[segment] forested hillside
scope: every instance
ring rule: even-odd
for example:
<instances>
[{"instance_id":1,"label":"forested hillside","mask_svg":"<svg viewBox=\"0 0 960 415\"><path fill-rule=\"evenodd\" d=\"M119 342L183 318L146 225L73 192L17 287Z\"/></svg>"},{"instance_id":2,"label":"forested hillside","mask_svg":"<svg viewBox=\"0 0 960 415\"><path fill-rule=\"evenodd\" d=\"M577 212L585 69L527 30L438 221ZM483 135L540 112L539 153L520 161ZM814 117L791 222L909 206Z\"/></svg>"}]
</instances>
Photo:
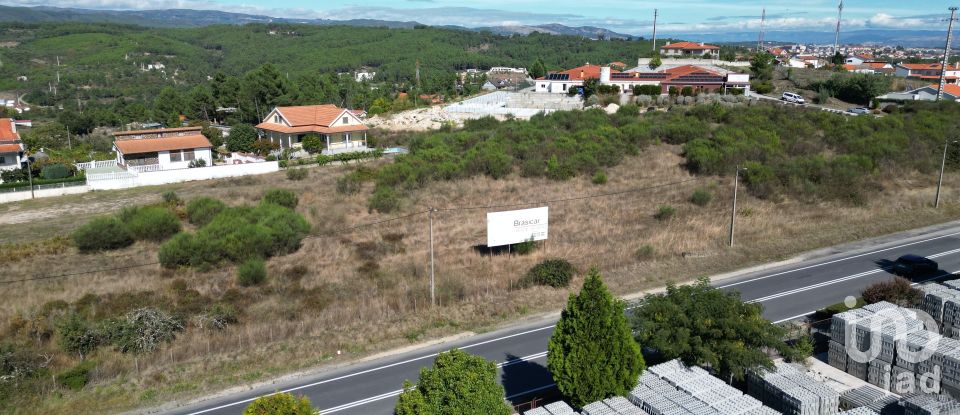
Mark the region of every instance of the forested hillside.
<instances>
[{"instance_id":1,"label":"forested hillside","mask_svg":"<svg viewBox=\"0 0 960 415\"><path fill-rule=\"evenodd\" d=\"M650 44L645 41L610 40L597 41L570 36L535 34L513 37L438 28L392 29L372 27L250 24L242 26L221 25L201 28L155 29L121 25L76 23L28 25L0 24L0 91L19 89L31 104L45 106L62 105L69 110L80 105L87 109L107 108L121 118L137 117L139 112L154 110L154 98L167 86L186 96L213 94L211 104L235 107L270 105L274 102L253 102L258 92L247 89L245 96L219 96L212 90L215 78L230 88L241 88L245 75L267 64L274 66L266 71L281 77L272 81L274 87L287 89L283 103L328 102L351 106L369 106L379 97L391 97L398 90L451 96L468 91L458 90L456 70L502 66L529 67L540 58L548 69L568 68L585 63L634 62L636 58L650 53ZM366 67L378 73L370 85L357 85L337 77L337 73L351 72ZM145 107L124 115L126 105L140 103ZM420 88L414 88L417 61L420 65ZM109 124L119 121L112 114L98 121ZM148 65L160 63L164 68L150 70ZM17 81L19 76L26 76L28 81Z\"/></svg>"}]
</instances>

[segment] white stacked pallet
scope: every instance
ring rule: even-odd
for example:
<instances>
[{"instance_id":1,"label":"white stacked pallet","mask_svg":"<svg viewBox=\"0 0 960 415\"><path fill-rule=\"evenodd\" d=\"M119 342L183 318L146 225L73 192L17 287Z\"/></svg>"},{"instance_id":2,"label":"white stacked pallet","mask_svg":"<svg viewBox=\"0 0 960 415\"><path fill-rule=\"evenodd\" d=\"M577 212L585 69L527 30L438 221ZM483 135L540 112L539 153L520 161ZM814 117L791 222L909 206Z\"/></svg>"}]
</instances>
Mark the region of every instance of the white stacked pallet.
<instances>
[{"instance_id":1,"label":"white stacked pallet","mask_svg":"<svg viewBox=\"0 0 960 415\"><path fill-rule=\"evenodd\" d=\"M902 401L905 415L937 415L956 414L960 413L960 403L949 397L938 395L931 395L918 395L910 396Z\"/></svg>"},{"instance_id":2,"label":"white stacked pallet","mask_svg":"<svg viewBox=\"0 0 960 415\"><path fill-rule=\"evenodd\" d=\"M918 363L930 358L922 351L934 349L942 339L942 336L936 333L924 330L913 333L902 339L897 342L897 356L895 362L896 366L912 371L916 371Z\"/></svg>"},{"instance_id":3,"label":"white stacked pallet","mask_svg":"<svg viewBox=\"0 0 960 415\"><path fill-rule=\"evenodd\" d=\"M523 415L551 415L551 413L543 407L539 407L523 412Z\"/></svg>"},{"instance_id":4,"label":"white stacked pallet","mask_svg":"<svg viewBox=\"0 0 960 415\"><path fill-rule=\"evenodd\" d=\"M868 406L881 400L891 395L887 392L868 385L864 385L846 391L840 395L840 399L841 407L849 409Z\"/></svg>"},{"instance_id":5,"label":"white stacked pallet","mask_svg":"<svg viewBox=\"0 0 960 415\"><path fill-rule=\"evenodd\" d=\"M885 361L877 359L869 362L868 367L868 371L867 382L886 390L891 389L891 375L892 365Z\"/></svg>"},{"instance_id":6,"label":"white stacked pallet","mask_svg":"<svg viewBox=\"0 0 960 415\"><path fill-rule=\"evenodd\" d=\"M828 343L828 364L842 371L846 371L847 360L848 360L847 352L843 344L830 340Z\"/></svg>"},{"instance_id":7,"label":"white stacked pallet","mask_svg":"<svg viewBox=\"0 0 960 415\"><path fill-rule=\"evenodd\" d=\"M719 412L726 415L741 415L747 413L752 410L758 409L762 407L762 403L754 398L747 395L741 395L720 403L714 407Z\"/></svg>"},{"instance_id":8,"label":"white stacked pallet","mask_svg":"<svg viewBox=\"0 0 960 415\"><path fill-rule=\"evenodd\" d=\"M838 415L879 415L878 413L870 409L863 407L852 409L848 411L842 412Z\"/></svg>"},{"instance_id":9,"label":"white stacked pallet","mask_svg":"<svg viewBox=\"0 0 960 415\"><path fill-rule=\"evenodd\" d=\"M942 322L945 302L949 299L954 298L960 298L960 291L950 287L935 283L931 283L921 285L917 288L924 292L924 297L921 305L921 309L937 321L938 324Z\"/></svg>"},{"instance_id":10,"label":"white stacked pallet","mask_svg":"<svg viewBox=\"0 0 960 415\"><path fill-rule=\"evenodd\" d=\"M842 345L846 345L847 327L856 325L855 324L860 320L873 314L872 312L861 309L855 309L836 314L832 317L831 328L831 339L836 342Z\"/></svg>"},{"instance_id":11,"label":"white stacked pallet","mask_svg":"<svg viewBox=\"0 0 960 415\"><path fill-rule=\"evenodd\" d=\"M576 413L569 405L562 401L558 401L544 406L545 409L550 412L551 415L576 415Z\"/></svg>"}]
</instances>

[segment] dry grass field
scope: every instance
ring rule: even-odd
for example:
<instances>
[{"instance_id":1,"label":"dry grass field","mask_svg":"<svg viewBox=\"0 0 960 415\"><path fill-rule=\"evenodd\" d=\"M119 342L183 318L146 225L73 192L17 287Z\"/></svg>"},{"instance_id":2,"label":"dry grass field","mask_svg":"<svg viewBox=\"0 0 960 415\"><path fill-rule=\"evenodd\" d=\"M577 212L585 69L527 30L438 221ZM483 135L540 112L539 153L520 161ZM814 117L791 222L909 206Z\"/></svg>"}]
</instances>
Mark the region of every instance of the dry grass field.
<instances>
[{"instance_id":1,"label":"dry grass field","mask_svg":"<svg viewBox=\"0 0 960 415\"><path fill-rule=\"evenodd\" d=\"M614 293L623 294L778 259L815 248L960 218L956 187L948 186L940 211L930 208L935 177L890 177L866 206L803 202L787 199L775 203L740 194L736 247L726 247L732 179L706 177L676 185L653 187L695 178L682 168L679 147L657 144L608 171L609 183L595 186L587 176L563 182L512 176L499 181L483 177L431 184L416 192L397 214L382 215L366 211L371 184L357 195L345 196L335 192L335 180L356 167L345 166L313 168L305 181L289 181L283 173L237 179L95 193L0 205L1 242L5 251L2 281L75 273L70 277L4 284L5 301L0 303L0 323L30 318L51 301L75 302L91 293L103 296L149 292L170 296L191 288L207 299L242 296L239 323L217 332L190 327L159 352L136 359L102 347L92 358L99 362L92 384L78 393L54 388L17 413L71 414L115 412L196 396L294 371L311 368L464 331L482 331L527 316L560 310L568 294L581 285L579 276L568 289L533 288L513 289L515 282L535 263L554 256L568 259L582 271L598 266ZM269 283L262 287L238 287L233 265L206 272L162 270L158 265L134 266L157 262L157 244L140 242L127 249L85 256L60 238L93 216L110 213L123 206L157 202L164 191L173 190L184 199L210 195L233 205L256 202L264 190L272 187L289 188L300 196L299 210L314 227L298 252L268 261ZM490 255L479 247L485 243L485 214L489 211L545 205L550 206L550 239L530 255ZM434 214L438 308L429 308L428 216L425 212L430 206L441 210ZM687 201L697 188L709 189L714 199L703 208ZM665 221L653 217L663 204L676 207L677 215ZM77 361L61 356L53 365L69 367ZM960 176L950 174L946 183L960 183ZM396 217L402 218L352 229Z\"/></svg>"}]
</instances>

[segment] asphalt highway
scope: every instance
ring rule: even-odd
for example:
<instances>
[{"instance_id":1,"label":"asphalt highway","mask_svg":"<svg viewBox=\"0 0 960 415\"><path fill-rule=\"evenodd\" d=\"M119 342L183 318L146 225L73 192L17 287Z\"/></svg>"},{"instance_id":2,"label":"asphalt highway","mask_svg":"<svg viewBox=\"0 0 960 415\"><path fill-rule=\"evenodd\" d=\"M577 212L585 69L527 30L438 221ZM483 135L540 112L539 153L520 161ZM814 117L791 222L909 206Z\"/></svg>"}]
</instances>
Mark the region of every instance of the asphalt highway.
<instances>
[{"instance_id":1,"label":"asphalt highway","mask_svg":"<svg viewBox=\"0 0 960 415\"><path fill-rule=\"evenodd\" d=\"M415 382L420 368L430 366L436 353L456 347L501 363L501 378L508 399L518 404L553 386L546 367L546 348L555 321L541 321L466 338L461 340L320 373L311 377L268 385L243 392L190 404L165 412L172 415L214 415L241 414L246 405L256 397L278 391L288 391L309 397L322 414L357 415L391 414L400 388L405 378ZM743 274L715 282L718 288L740 291L743 299L763 304L765 317L776 323L805 316L824 306L840 302L850 295L857 296L864 287L893 277L884 268L901 255L916 254L930 257L939 263L942 273L960 272L960 226L944 226L894 235L820 251L813 258Z\"/></svg>"}]
</instances>

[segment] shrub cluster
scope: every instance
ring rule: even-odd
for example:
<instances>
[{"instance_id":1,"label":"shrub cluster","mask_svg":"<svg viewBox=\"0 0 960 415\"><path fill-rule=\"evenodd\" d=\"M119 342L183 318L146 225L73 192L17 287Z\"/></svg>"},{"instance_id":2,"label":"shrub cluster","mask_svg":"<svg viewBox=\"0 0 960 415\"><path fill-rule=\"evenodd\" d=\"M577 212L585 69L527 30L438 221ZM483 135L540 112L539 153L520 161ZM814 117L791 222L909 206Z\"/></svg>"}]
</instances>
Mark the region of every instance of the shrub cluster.
<instances>
[{"instance_id":1,"label":"shrub cluster","mask_svg":"<svg viewBox=\"0 0 960 415\"><path fill-rule=\"evenodd\" d=\"M521 280L519 284L523 287L528 287L533 285L550 286L550 287L559 288L568 286L576 271L575 267L569 262L563 259L548 259L537 264L529 270Z\"/></svg>"},{"instance_id":2,"label":"shrub cluster","mask_svg":"<svg viewBox=\"0 0 960 415\"><path fill-rule=\"evenodd\" d=\"M133 212L121 214L125 217L124 223L130 234L135 239L140 240L163 241L176 234L181 230L181 224L179 219L175 213L167 208L155 206L147 206L149 207L134 208Z\"/></svg>"},{"instance_id":3,"label":"shrub cluster","mask_svg":"<svg viewBox=\"0 0 960 415\"><path fill-rule=\"evenodd\" d=\"M270 189L265 192L262 201L266 203L270 203L289 208L290 209L294 209L297 205L299 200L296 194L289 190L283 189Z\"/></svg>"},{"instance_id":4,"label":"shrub cluster","mask_svg":"<svg viewBox=\"0 0 960 415\"><path fill-rule=\"evenodd\" d=\"M261 204L255 207L239 207L223 209L208 223L200 228L196 233L180 233L162 245L159 252L159 260L164 268L175 268L183 266L193 266L201 269L211 267L225 260L239 262L255 258L265 258L275 255L290 253L299 249L302 240L311 229L304 217L285 206L265 199ZM280 200L289 202L288 198Z\"/></svg>"},{"instance_id":5,"label":"shrub cluster","mask_svg":"<svg viewBox=\"0 0 960 415\"><path fill-rule=\"evenodd\" d=\"M267 279L266 263L261 259L251 259L242 263L238 268L238 283L242 286L252 286L261 284Z\"/></svg>"},{"instance_id":6,"label":"shrub cluster","mask_svg":"<svg viewBox=\"0 0 960 415\"><path fill-rule=\"evenodd\" d=\"M82 252L91 252L117 249L129 246L134 242L134 238L120 220L115 217L100 217L92 220L79 228L73 232L72 238L76 247Z\"/></svg>"},{"instance_id":7,"label":"shrub cluster","mask_svg":"<svg viewBox=\"0 0 960 415\"><path fill-rule=\"evenodd\" d=\"M690 202L698 206L702 207L708 205L712 200L713 196L708 190L704 189L698 189L693 192L690 198Z\"/></svg>"},{"instance_id":8,"label":"shrub cluster","mask_svg":"<svg viewBox=\"0 0 960 415\"><path fill-rule=\"evenodd\" d=\"M219 213L227 207L222 201L207 197L200 197L189 202L186 207L187 218L190 223L197 226L202 226L208 223Z\"/></svg>"},{"instance_id":9,"label":"shrub cluster","mask_svg":"<svg viewBox=\"0 0 960 415\"><path fill-rule=\"evenodd\" d=\"M298 181L302 180L308 177L309 173L309 170L302 168L288 168L286 171L286 175L289 180Z\"/></svg>"}]
</instances>

